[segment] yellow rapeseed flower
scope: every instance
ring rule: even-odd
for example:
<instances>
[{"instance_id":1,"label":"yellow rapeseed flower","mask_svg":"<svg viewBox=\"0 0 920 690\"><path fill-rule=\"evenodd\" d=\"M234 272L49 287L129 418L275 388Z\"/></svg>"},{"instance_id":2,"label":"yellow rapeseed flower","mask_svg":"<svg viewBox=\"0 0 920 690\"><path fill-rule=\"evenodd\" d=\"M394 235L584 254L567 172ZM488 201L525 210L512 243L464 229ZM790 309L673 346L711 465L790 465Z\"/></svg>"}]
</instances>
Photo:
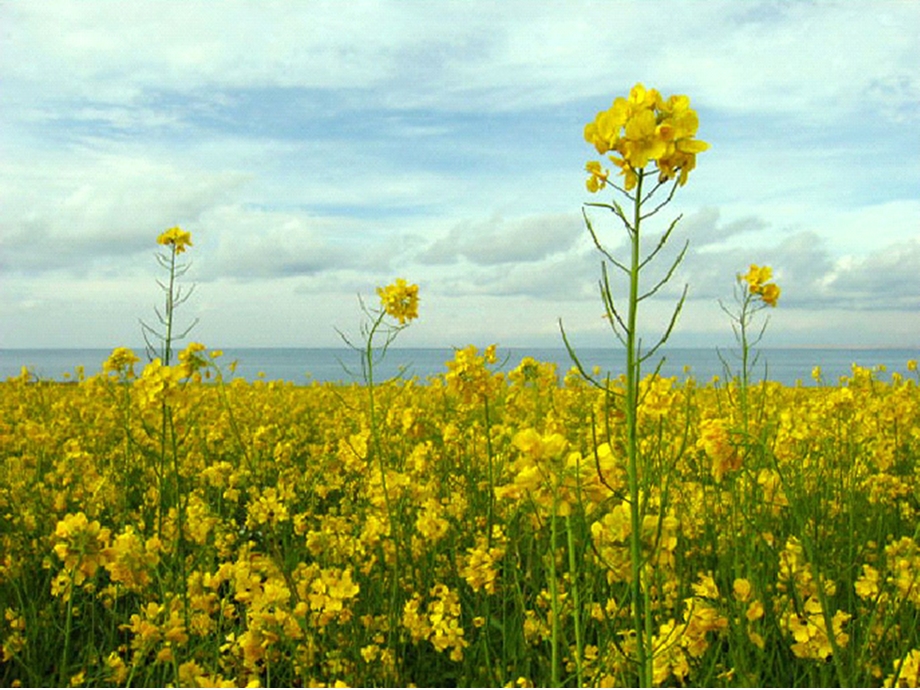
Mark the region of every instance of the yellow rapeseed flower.
<instances>
[{"instance_id":1,"label":"yellow rapeseed flower","mask_svg":"<svg viewBox=\"0 0 920 690\"><path fill-rule=\"evenodd\" d=\"M172 246L175 253L178 254L185 252L188 246L192 246L191 233L187 231L183 231L178 225L165 231L158 236L157 243L166 246Z\"/></svg>"},{"instance_id":2,"label":"yellow rapeseed flower","mask_svg":"<svg viewBox=\"0 0 920 690\"><path fill-rule=\"evenodd\" d=\"M119 347L114 349L110 356L103 365L103 372L125 372L130 376L134 376L133 365L140 361L130 348L123 347Z\"/></svg>"},{"instance_id":3,"label":"yellow rapeseed flower","mask_svg":"<svg viewBox=\"0 0 920 690\"><path fill-rule=\"evenodd\" d=\"M775 307L780 294L781 290L775 283L769 283L771 284L764 285L760 293L761 298L764 303L771 307Z\"/></svg>"},{"instance_id":4,"label":"yellow rapeseed flower","mask_svg":"<svg viewBox=\"0 0 920 690\"><path fill-rule=\"evenodd\" d=\"M759 266L755 264L751 264L748 273L742 277L748 284L752 292L755 292L772 277L772 269L768 266Z\"/></svg>"},{"instance_id":5,"label":"yellow rapeseed flower","mask_svg":"<svg viewBox=\"0 0 920 690\"><path fill-rule=\"evenodd\" d=\"M4 617L9 627L11 632L7 634L0 648L0 661L5 663L11 660L25 648L26 644L26 639L23 633L26 628L25 618L16 611L10 608L6 608Z\"/></svg>"},{"instance_id":6,"label":"yellow rapeseed flower","mask_svg":"<svg viewBox=\"0 0 920 690\"><path fill-rule=\"evenodd\" d=\"M879 572L870 565L864 564L862 573L854 584L854 589L858 597L865 600L873 600L879 593Z\"/></svg>"},{"instance_id":7,"label":"yellow rapeseed flower","mask_svg":"<svg viewBox=\"0 0 920 690\"><path fill-rule=\"evenodd\" d=\"M419 302L418 293L418 285L408 284L404 278L399 278L393 283L383 288L377 287L377 293L381 300L382 307L388 315L398 320L401 325L418 317L418 306Z\"/></svg>"},{"instance_id":8,"label":"yellow rapeseed flower","mask_svg":"<svg viewBox=\"0 0 920 690\"><path fill-rule=\"evenodd\" d=\"M185 374L185 366L164 366L159 357L146 365L140 378L134 381L134 386L138 393L138 398L142 405L157 407L162 400L167 399L176 394L179 385Z\"/></svg>"},{"instance_id":9,"label":"yellow rapeseed flower","mask_svg":"<svg viewBox=\"0 0 920 690\"><path fill-rule=\"evenodd\" d=\"M741 602L746 602L750 599L753 589L752 585L748 579L744 578L736 578L733 583L733 592L736 599Z\"/></svg>"},{"instance_id":10,"label":"yellow rapeseed flower","mask_svg":"<svg viewBox=\"0 0 920 690\"><path fill-rule=\"evenodd\" d=\"M711 573L700 573L698 582L690 586L696 597L719 600L719 591Z\"/></svg>"},{"instance_id":11,"label":"yellow rapeseed flower","mask_svg":"<svg viewBox=\"0 0 920 690\"><path fill-rule=\"evenodd\" d=\"M113 651L108 656L105 663L107 667L108 680L118 685L123 684L129 675L129 670L122 657L117 652Z\"/></svg>"},{"instance_id":12,"label":"yellow rapeseed flower","mask_svg":"<svg viewBox=\"0 0 920 690\"><path fill-rule=\"evenodd\" d=\"M494 374L487 368L486 364L494 364L497 360L495 345L488 346L481 355L475 345L470 345L465 348L456 350L454 359L445 363L448 371L445 375L448 392L459 394L464 402L468 403L489 397L502 385L503 379L501 374Z\"/></svg>"},{"instance_id":13,"label":"yellow rapeseed flower","mask_svg":"<svg viewBox=\"0 0 920 690\"><path fill-rule=\"evenodd\" d=\"M591 174L586 183L588 191L594 193L602 189L606 186L609 174L608 170L602 168L600 161L589 161L586 165L586 170Z\"/></svg>"},{"instance_id":14,"label":"yellow rapeseed flower","mask_svg":"<svg viewBox=\"0 0 920 690\"><path fill-rule=\"evenodd\" d=\"M912 688L916 688L920 683L920 649L913 649L901 659L895 659L892 664L895 671L890 675L886 677L883 687Z\"/></svg>"},{"instance_id":15,"label":"yellow rapeseed flower","mask_svg":"<svg viewBox=\"0 0 920 690\"><path fill-rule=\"evenodd\" d=\"M63 563L64 569L61 574L65 576L67 581L59 583L65 586L59 589L65 599L69 597L70 589L66 586L70 581L79 586L88 578L92 578L100 566L105 565L107 561L106 548L110 535L110 529L102 528L98 520L89 521L86 515L82 511L75 514L68 514L57 523L53 538L55 542L53 551Z\"/></svg>"},{"instance_id":16,"label":"yellow rapeseed flower","mask_svg":"<svg viewBox=\"0 0 920 690\"><path fill-rule=\"evenodd\" d=\"M638 179L637 173L652 161L656 164L661 182L678 176L679 185L685 184L690 171L695 168L696 154L709 149L708 143L695 138L699 123L697 114L690 106L690 99L684 95L671 96L666 100L654 89L647 89L639 82L630 90L628 98L617 97L609 109L598 113L593 122L587 124L584 131L584 139L594 146L599 154L610 153L609 158L618 167L625 180L624 187L628 191L636 186ZM590 174L586 187L593 193L603 188L607 180L606 174L601 174L600 163L593 161L586 166Z\"/></svg>"},{"instance_id":17,"label":"yellow rapeseed flower","mask_svg":"<svg viewBox=\"0 0 920 690\"><path fill-rule=\"evenodd\" d=\"M727 473L740 469L742 461L742 457L737 451L732 441L729 431L722 419L703 419L699 426L700 431L696 446L703 451L711 460L711 473L717 483L721 483Z\"/></svg>"},{"instance_id":18,"label":"yellow rapeseed flower","mask_svg":"<svg viewBox=\"0 0 920 690\"><path fill-rule=\"evenodd\" d=\"M781 292L780 288L774 283L768 283L772 275L772 269L768 266L759 266L751 263L748 273L739 278L747 283L747 288L750 294L759 296L762 301L769 306L775 307Z\"/></svg>"},{"instance_id":19,"label":"yellow rapeseed flower","mask_svg":"<svg viewBox=\"0 0 920 690\"><path fill-rule=\"evenodd\" d=\"M196 342L190 342L185 349L179 352L178 357L180 364L185 368L185 374L190 376L196 371L207 365L207 363L202 354L206 349L203 344Z\"/></svg>"}]
</instances>

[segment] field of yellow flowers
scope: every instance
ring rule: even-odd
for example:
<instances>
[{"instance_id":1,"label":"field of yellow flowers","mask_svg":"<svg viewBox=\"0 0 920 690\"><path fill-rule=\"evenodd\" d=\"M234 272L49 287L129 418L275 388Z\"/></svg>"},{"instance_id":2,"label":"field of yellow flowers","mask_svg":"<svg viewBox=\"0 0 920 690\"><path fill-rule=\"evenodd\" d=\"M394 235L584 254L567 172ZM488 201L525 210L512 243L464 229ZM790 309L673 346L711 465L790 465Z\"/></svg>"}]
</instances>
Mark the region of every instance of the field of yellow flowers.
<instances>
[{"instance_id":1,"label":"field of yellow flowers","mask_svg":"<svg viewBox=\"0 0 920 690\"><path fill-rule=\"evenodd\" d=\"M631 652L637 634L627 604L631 576L623 426L616 379L603 389L528 357L502 375L494 348L458 350L439 377L365 385L293 384L225 378L218 354L192 343L171 367L155 361L141 370L131 351L116 349L101 374L70 385L32 381L28 373L0 384L0 625L2 685L480 685L630 685L636 678ZM737 384L647 377L640 382L639 447L654 490L641 498L645 598L654 618L652 658L655 683L667 685L917 685L920 680L920 400L915 361L888 382L865 368L830 386L788 387L769 382L749 386L742 420Z\"/></svg>"}]
</instances>

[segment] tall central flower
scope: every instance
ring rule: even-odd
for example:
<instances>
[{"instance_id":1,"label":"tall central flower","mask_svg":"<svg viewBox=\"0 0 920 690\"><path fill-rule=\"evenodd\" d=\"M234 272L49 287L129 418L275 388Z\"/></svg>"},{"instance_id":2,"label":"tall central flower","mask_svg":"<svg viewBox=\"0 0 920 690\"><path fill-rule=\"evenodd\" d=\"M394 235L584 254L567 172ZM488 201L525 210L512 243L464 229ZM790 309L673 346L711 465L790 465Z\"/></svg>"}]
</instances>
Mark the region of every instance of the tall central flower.
<instances>
[{"instance_id":1,"label":"tall central flower","mask_svg":"<svg viewBox=\"0 0 920 690\"><path fill-rule=\"evenodd\" d=\"M631 90L628 98L618 97L609 109L598 113L593 122L587 124L584 133L585 140L593 145L599 154L609 153L609 160L619 168L627 191L635 187L637 182L637 172L653 161L657 164L660 182L677 177L680 185L685 184L690 171L695 168L696 154L709 149L709 144L695 138L699 123L696 112L690 108L689 97L681 95L670 96L666 101L656 89L646 90L642 84L636 84ZM592 161L585 167L591 175L587 182L588 191L595 192L603 188L608 181L599 161Z\"/></svg>"},{"instance_id":2,"label":"tall central flower","mask_svg":"<svg viewBox=\"0 0 920 690\"><path fill-rule=\"evenodd\" d=\"M418 285L409 285L404 278L398 278L394 283L383 288L377 287L377 293L381 300L381 305L388 315L398 320L401 325L418 317L418 306L419 302L418 293Z\"/></svg>"},{"instance_id":3,"label":"tall central flower","mask_svg":"<svg viewBox=\"0 0 920 690\"><path fill-rule=\"evenodd\" d=\"M192 246L191 233L187 231L183 231L178 225L165 231L158 236L157 243L166 246L174 246L176 255L184 252L188 246Z\"/></svg>"}]
</instances>

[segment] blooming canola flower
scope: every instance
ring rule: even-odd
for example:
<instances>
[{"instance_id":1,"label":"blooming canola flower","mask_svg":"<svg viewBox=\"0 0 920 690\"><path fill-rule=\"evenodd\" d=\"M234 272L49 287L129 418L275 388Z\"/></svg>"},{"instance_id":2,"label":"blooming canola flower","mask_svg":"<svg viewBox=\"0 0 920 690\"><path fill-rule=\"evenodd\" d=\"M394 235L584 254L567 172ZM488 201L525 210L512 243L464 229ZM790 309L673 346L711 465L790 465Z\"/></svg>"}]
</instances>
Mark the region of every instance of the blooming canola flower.
<instances>
[{"instance_id":1,"label":"blooming canola flower","mask_svg":"<svg viewBox=\"0 0 920 690\"><path fill-rule=\"evenodd\" d=\"M417 284L408 284L404 278L397 278L395 282L385 287L377 287L377 293L381 300L382 309L390 316L398 320L401 325L418 317L418 306L419 302L418 293L419 289Z\"/></svg>"},{"instance_id":2,"label":"blooming canola flower","mask_svg":"<svg viewBox=\"0 0 920 690\"><path fill-rule=\"evenodd\" d=\"M761 267L751 263L748 273L741 277L747 284L747 288L751 295L757 296L767 305L771 307L775 307L782 290L774 283L768 283L772 275L772 269L768 266Z\"/></svg>"},{"instance_id":3,"label":"blooming canola flower","mask_svg":"<svg viewBox=\"0 0 920 690\"><path fill-rule=\"evenodd\" d=\"M172 246L176 254L180 254L186 251L187 247L192 246L191 233L183 230L178 226L174 226L160 234L157 239L157 243L166 246Z\"/></svg>"},{"instance_id":4,"label":"blooming canola flower","mask_svg":"<svg viewBox=\"0 0 920 690\"><path fill-rule=\"evenodd\" d=\"M587 124L584 131L584 139L594 146L599 155L607 154L610 161L620 169L626 192L632 189L638 184L638 172L655 161L661 182L677 177L679 185L684 185L696 164L696 155L708 149L709 143L695 138L699 125L697 113L690 107L690 99L684 95L674 95L665 100L656 89L648 89L638 82L631 90L628 98L617 97L609 109L598 113L593 121ZM586 183L588 190L593 193L603 188L608 180L598 161L590 161L586 167L590 175Z\"/></svg>"}]
</instances>

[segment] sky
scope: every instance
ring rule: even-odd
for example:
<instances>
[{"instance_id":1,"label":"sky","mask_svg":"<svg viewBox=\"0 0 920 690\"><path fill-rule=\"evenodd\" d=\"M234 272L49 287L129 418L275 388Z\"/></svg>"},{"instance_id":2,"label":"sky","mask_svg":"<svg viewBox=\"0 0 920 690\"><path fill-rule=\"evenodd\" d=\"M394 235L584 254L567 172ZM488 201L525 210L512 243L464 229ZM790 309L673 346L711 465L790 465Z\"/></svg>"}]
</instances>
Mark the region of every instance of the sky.
<instances>
[{"instance_id":1,"label":"sky","mask_svg":"<svg viewBox=\"0 0 920 690\"><path fill-rule=\"evenodd\" d=\"M689 97L700 118L699 138L712 144L668 206L642 227L646 251L679 214L671 241L646 271L645 285L655 284L685 241L690 246L670 285L642 304L639 329L648 343L663 328L685 283L689 294L670 343L688 348L731 345L735 279L752 263L771 265L782 293L761 345L768 347L920 347L920 1L839 2L762 0L603 2L476 1L130 2L0 0L0 348L109 347L143 344L140 320L154 325L163 297L155 237L175 224L192 233L184 285L195 289L177 312L177 327L199 320L189 337L212 347L320 347L341 345L340 332L354 338L378 301L374 290L400 276L420 286L420 318L398 336L398 347L561 346L560 319L575 346L616 345L597 292L602 262L582 219L585 202L611 202L616 192L587 193L584 166L598 155L583 137L584 125L635 84ZM608 252L626 261L625 231L612 214L592 209L590 218ZM615 303L624 304L625 288L615 281Z\"/></svg>"}]
</instances>

